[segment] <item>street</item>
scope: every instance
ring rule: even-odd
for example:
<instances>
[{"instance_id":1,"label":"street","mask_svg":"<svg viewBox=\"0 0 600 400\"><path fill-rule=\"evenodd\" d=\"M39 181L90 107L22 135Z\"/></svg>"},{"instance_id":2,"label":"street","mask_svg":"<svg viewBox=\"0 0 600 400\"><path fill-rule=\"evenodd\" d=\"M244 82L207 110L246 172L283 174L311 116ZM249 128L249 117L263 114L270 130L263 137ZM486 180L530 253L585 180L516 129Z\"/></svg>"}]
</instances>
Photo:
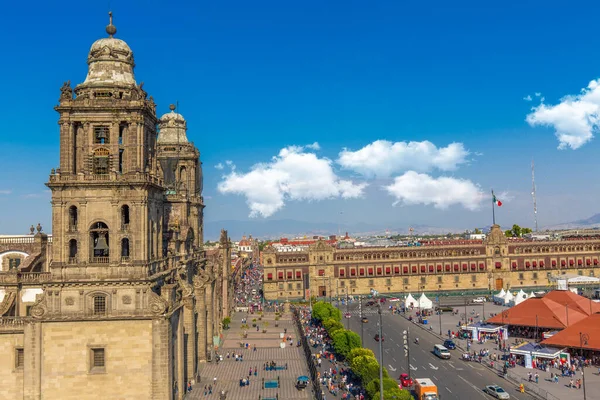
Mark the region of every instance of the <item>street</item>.
<instances>
[{"instance_id":1,"label":"street","mask_svg":"<svg viewBox=\"0 0 600 400\"><path fill-rule=\"evenodd\" d=\"M532 398L527 394L518 393L518 389L514 384L495 374L479 363L461 361L461 350L451 350L452 357L449 361L440 359L432 353L435 344L443 344L438 338L400 315L390 314L387 304L382 304L383 334L384 338L383 347L383 364L393 378L397 379L401 373L410 373L411 378L431 378L438 387L441 399L445 400L456 399L475 398L491 399L492 397L486 394L481 390L487 385L496 384L504 388L514 399L523 400ZM379 359L379 349L378 342L373 339L378 330L378 323L377 307L365 307L363 302L363 316L367 316L369 322L364 324L364 347L372 349ZM361 334L361 322L358 313L358 302L348 306L351 317L348 322L351 330ZM409 329L410 366L408 366L404 355L403 344L403 331ZM418 345L413 342L417 336L420 342ZM345 306L341 309L345 312Z\"/></svg>"}]
</instances>

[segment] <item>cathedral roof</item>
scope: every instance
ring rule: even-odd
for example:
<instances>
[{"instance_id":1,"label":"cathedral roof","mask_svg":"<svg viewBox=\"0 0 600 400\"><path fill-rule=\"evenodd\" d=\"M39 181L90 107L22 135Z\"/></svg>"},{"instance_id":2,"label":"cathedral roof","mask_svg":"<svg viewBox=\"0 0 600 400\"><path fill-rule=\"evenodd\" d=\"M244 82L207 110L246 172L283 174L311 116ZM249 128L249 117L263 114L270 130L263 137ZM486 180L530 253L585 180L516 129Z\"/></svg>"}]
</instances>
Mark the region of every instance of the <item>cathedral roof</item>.
<instances>
[{"instance_id":1,"label":"cathedral roof","mask_svg":"<svg viewBox=\"0 0 600 400\"><path fill-rule=\"evenodd\" d=\"M109 13L110 17L110 22L106 29L109 37L99 39L92 44L88 57L88 73L83 84L90 86L130 86L136 84L133 71L135 65L132 51L125 41L113 37L116 33L116 28L112 23L112 13Z\"/></svg>"},{"instance_id":2,"label":"cathedral roof","mask_svg":"<svg viewBox=\"0 0 600 400\"><path fill-rule=\"evenodd\" d=\"M187 125L186 121L182 115L175 112L175 105L170 105L171 111L163 115L159 120L158 127L159 125L159 132L157 140L158 143L170 143L174 144L189 143L186 135Z\"/></svg>"}]
</instances>

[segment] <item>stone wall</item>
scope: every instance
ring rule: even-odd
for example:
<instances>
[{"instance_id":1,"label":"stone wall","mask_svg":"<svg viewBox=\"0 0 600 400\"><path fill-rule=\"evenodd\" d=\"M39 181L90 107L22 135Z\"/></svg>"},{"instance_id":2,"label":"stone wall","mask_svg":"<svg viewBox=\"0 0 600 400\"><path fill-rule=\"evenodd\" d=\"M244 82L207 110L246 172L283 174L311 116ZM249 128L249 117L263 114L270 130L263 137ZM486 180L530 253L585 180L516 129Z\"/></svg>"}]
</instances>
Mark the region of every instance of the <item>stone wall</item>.
<instances>
[{"instance_id":1,"label":"stone wall","mask_svg":"<svg viewBox=\"0 0 600 400\"><path fill-rule=\"evenodd\" d=\"M135 399L146 400L151 398L152 362L152 322L147 320L129 321L99 321L44 323L42 329L42 369L41 390L44 399L69 399L96 398L100 397L108 399ZM91 350L94 346L105 348L106 372L90 372Z\"/></svg>"},{"instance_id":2,"label":"stone wall","mask_svg":"<svg viewBox=\"0 0 600 400\"><path fill-rule=\"evenodd\" d=\"M5 399L23 399L23 368L16 368L16 348L23 348L23 333L8 333L6 334L0 334L0 398Z\"/></svg>"}]
</instances>

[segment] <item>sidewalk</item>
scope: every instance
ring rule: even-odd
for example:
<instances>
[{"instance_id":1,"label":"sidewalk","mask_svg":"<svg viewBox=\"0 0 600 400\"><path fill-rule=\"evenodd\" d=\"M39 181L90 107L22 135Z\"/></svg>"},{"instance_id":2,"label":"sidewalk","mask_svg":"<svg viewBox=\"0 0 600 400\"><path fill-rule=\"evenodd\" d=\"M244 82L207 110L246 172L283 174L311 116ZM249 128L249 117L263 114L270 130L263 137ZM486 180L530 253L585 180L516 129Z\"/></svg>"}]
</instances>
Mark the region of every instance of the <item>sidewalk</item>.
<instances>
[{"instance_id":1,"label":"sidewalk","mask_svg":"<svg viewBox=\"0 0 600 400\"><path fill-rule=\"evenodd\" d=\"M534 393L541 398L551 400L565 399L574 400L583 400L583 389L568 388L568 384L571 378L559 376L559 384L551 383L550 377L551 373L561 373L558 369L550 368L548 372L538 369L528 369L519 365L514 368L508 368L508 378L518 384L523 383L526 387L526 391ZM442 336L440 333L439 315L430 315L427 325L415 323L422 329L440 338L441 343L448 338L448 330L456 332L462 315L464 315L464 306L455 306L459 311L458 315L447 313L442 313ZM585 369L585 386L587 399L600 399L600 376L598 368L590 367ZM490 354L495 353L499 356L503 354L492 339L483 344L473 342L470 347L470 352L486 349L490 351ZM486 303L485 307L486 319L492 313L498 313L508 308L490 303ZM473 309L482 316L482 306L478 304L467 305L467 312L469 319ZM466 352L466 340L455 337L454 341L461 352ZM533 374L538 373L539 377L538 383L528 381L528 372ZM502 369L503 361L496 361L493 368L500 374ZM415 310L406 312L405 318L411 316L416 320ZM515 342L515 338L508 338L506 343L507 347ZM490 368L489 358L485 358L482 364ZM582 378L581 371L577 371L576 378Z\"/></svg>"},{"instance_id":2,"label":"sidewalk","mask_svg":"<svg viewBox=\"0 0 600 400\"><path fill-rule=\"evenodd\" d=\"M301 348L296 347L297 339L291 312L285 313L278 322L279 326L275 327L275 314L266 312L261 321L257 321L260 327L258 332L252 326L252 319L259 317L255 314L237 313L233 315L230 327L225 333L223 345L219 352L223 357L223 361L218 363L214 362L202 365L200 371L200 381L195 384L192 391L185 397L186 400L215 399L221 400L220 393L225 390L227 400L289 399L294 400L311 399L310 387L302 391L298 391L295 386L298 376L308 375L308 369ZM291 335L295 346L291 347L286 343L285 348L279 348L282 341L279 336L285 328L289 333L285 336ZM250 325L247 338L241 338L241 319L246 317ZM273 361L283 368L287 365L287 369L272 371L265 371L264 364ZM263 389L263 381L279 381L279 387ZM213 385L212 395L204 394L204 385ZM250 385L240 387L240 380L249 377ZM235 361L233 353L243 355L243 361ZM266 333L262 333L265 321L270 322ZM241 341L250 345L248 349L240 347ZM257 375L249 374L249 370L257 368ZM216 376L216 385L212 384ZM225 357L229 351L230 358ZM252 349L256 345L256 352Z\"/></svg>"}]
</instances>

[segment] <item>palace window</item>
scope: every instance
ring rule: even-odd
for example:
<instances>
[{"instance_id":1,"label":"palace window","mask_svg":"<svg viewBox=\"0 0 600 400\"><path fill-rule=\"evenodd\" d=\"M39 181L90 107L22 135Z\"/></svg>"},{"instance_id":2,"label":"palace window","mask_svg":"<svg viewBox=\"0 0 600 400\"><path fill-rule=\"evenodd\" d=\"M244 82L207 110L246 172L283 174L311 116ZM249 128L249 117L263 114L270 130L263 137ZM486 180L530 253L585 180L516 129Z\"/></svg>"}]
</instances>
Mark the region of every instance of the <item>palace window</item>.
<instances>
[{"instance_id":1,"label":"palace window","mask_svg":"<svg viewBox=\"0 0 600 400\"><path fill-rule=\"evenodd\" d=\"M368 268L368 275L373 275L373 268Z\"/></svg>"},{"instance_id":2,"label":"palace window","mask_svg":"<svg viewBox=\"0 0 600 400\"><path fill-rule=\"evenodd\" d=\"M301 279L302 277L302 272L300 271L296 271L296 279Z\"/></svg>"},{"instance_id":3,"label":"palace window","mask_svg":"<svg viewBox=\"0 0 600 400\"><path fill-rule=\"evenodd\" d=\"M473 282L477 282L477 275L473 274L475 275L471 275L471 281Z\"/></svg>"},{"instance_id":4,"label":"palace window","mask_svg":"<svg viewBox=\"0 0 600 400\"><path fill-rule=\"evenodd\" d=\"M75 263L77 262L77 258L78 250L77 240L73 239L72 238L69 242L69 263Z\"/></svg>"},{"instance_id":5,"label":"palace window","mask_svg":"<svg viewBox=\"0 0 600 400\"><path fill-rule=\"evenodd\" d=\"M453 269L454 267L454 272L458 272L459 270L459 264L454 264Z\"/></svg>"},{"instance_id":6,"label":"palace window","mask_svg":"<svg viewBox=\"0 0 600 400\"><path fill-rule=\"evenodd\" d=\"M272 273L268 273L267 276L267 280L269 281L273 280L273 275Z\"/></svg>"},{"instance_id":7,"label":"palace window","mask_svg":"<svg viewBox=\"0 0 600 400\"><path fill-rule=\"evenodd\" d=\"M21 262L21 259L17 257L18 258L10 258L8 259L9 263L9 269L14 269L18 268Z\"/></svg>"},{"instance_id":8,"label":"palace window","mask_svg":"<svg viewBox=\"0 0 600 400\"><path fill-rule=\"evenodd\" d=\"M77 232L78 220L78 211L76 206L73 206L69 207L69 231L73 232Z\"/></svg>"},{"instance_id":9,"label":"palace window","mask_svg":"<svg viewBox=\"0 0 600 400\"><path fill-rule=\"evenodd\" d=\"M535 280L539 279L538 278L538 274L537 272L533 272L532 274L532 278Z\"/></svg>"},{"instance_id":10,"label":"palace window","mask_svg":"<svg viewBox=\"0 0 600 400\"><path fill-rule=\"evenodd\" d=\"M284 284L283 283L279 283L278 286L279 286L279 290L283 290L284 288Z\"/></svg>"},{"instance_id":11,"label":"palace window","mask_svg":"<svg viewBox=\"0 0 600 400\"><path fill-rule=\"evenodd\" d=\"M579 276L583 275L583 271L582 270L578 270L578 275L581 275Z\"/></svg>"},{"instance_id":12,"label":"palace window","mask_svg":"<svg viewBox=\"0 0 600 400\"><path fill-rule=\"evenodd\" d=\"M288 283L288 290L293 290L293 283Z\"/></svg>"},{"instance_id":13,"label":"palace window","mask_svg":"<svg viewBox=\"0 0 600 400\"><path fill-rule=\"evenodd\" d=\"M368 283L370 287L371 286L374 286L374 281L373 279L369 279Z\"/></svg>"},{"instance_id":14,"label":"palace window","mask_svg":"<svg viewBox=\"0 0 600 400\"><path fill-rule=\"evenodd\" d=\"M390 273L391 275L391 267L385 267L385 273L389 275Z\"/></svg>"},{"instance_id":15,"label":"palace window","mask_svg":"<svg viewBox=\"0 0 600 400\"><path fill-rule=\"evenodd\" d=\"M284 279L284 275L283 271L278 271L278 280L282 280Z\"/></svg>"},{"instance_id":16,"label":"palace window","mask_svg":"<svg viewBox=\"0 0 600 400\"><path fill-rule=\"evenodd\" d=\"M387 286L391 286L392 284L392 280L389 278L386 279L386 284Z\"/></svg>"},{"instance_id":17,"label":"palace window","mask_svg":"<svg viewBox=\"0 0 600 400\"><path fill-rule=\"evenodd\" d=\"M395 266L394 269L394 274L399 274L400 272L400 268L399 266Z\"/></svg>"},{"instance_id":18,"label":"palace window","mask_svg":"<svg viewBox=\"0 0 600 400\"><path fill-rule=\"evenodd\" d=\"M485 268L485 264L483 263L479 263L479 268L480 270L484 270Z\"/></svg>"},{"instance_id":19,"label":"palace window","mask_svg":"<svg viewBox=\"0 0 600 400\"><path fill-rule=\"evenodd\" d=\"M450 272L451 271L451 267L450 264L446 264L445 266L445 270L446 272Z\"/></svg>"},{"instance_id":20,"label":"palace window","mask_svg":"<svg viewBox=\"0 0 600 400\"><path fill-rule=\"evenodd\" d=\"M109 126L106 126L103 125L99 126L95 126L94 129L94 143L97 144L106 144L110 143L110 130Z\"/></svg>"},{"instance_id":21,"label":"palace window","mask_svg":"<svg viewBox=\"0 0 600 400\"><path fill-rule=\"evenodd\" d=\"M296 288L297 290L301 290L302 288L302 284L300 283L296 283ZM341 282L344 283L346 282Z\"/></svg>"},{"instance_id":22,"label":"palace window","mask_svg":"<svg viewBox=\"0 0 600 400\"><path fill-rule=\"evenodd\" d=\"M289 280L293 279L293 272L291 271L287 271L287 279Z\"/></svg>"},{"instance_id":23,"label":"palace window","mask_svg":"<svg viewBox=\"0 0 600 400\"><path fill-rule=\"evenodd\" d=\"M359 271L359 275L361 276L365 276L365 270L364 268L360 268Z\"/></svg>"},{"instance_id":24,"label":"palace window","mask_svg":"<svg viewBox=\"0 0 600 400\"><path fill-rule=\"evenodd\" d=\"M377 275L382 275L382 269L381 267L377 267Z\"/></svg>"},{"instance_id":25,"label":"palace window","mask_svg":"<svg viewBox=\"0 0 600 400\"><path fill-rule=\"evenodd\" d=\"M356 276L356 270L355 268L351 268L350 271L350 275L352 276Z\"/></svg>"},{"instance_id":26,"label":"palace window","mask_svg":"<svg viewBox=\"0 0 600 400\"><path fill-rule=\"evenodd\" d=\"M590 270L589 272L589 276L592 277L594 277L594 270Z\"/></svg>"},{"instance_id":27,"label":"palace window","mask_svg":"<svg viewBox=\"0 0 600 400\"><path fill-rule=\"evenodd\" d=\"M438 276L437 279L438 284L444 283L443 282L443 278L442 276Z\"/></svg>"},{"instance_id":28,"label":"palace window","mask_svg":"<svg viewBox=\"0 0 600 400\"><path fill-rule=\"evenodd\" d=\"M437 272L442 272L442 266L443 265L439 264L437 266Z\"/></svg>"},{"instance_id":29,"label":"palace window","mask_svg":"<svg viewBox=\"0 0 600 400\"><path fill-rule=\"evenodd\" d=\"M429 272L432 273L434 272L434 267L433 265L429 265Z\"/></svg>"},{"instance_id":30,"label":"palace window","mask_svg":"<svg viewBox=\"0 0 600 400\"><path fill-rule=\"evenodd\" d=\"M519 273L519 280L523 280L524 278L524 274L523 273Z\"/></svg>"},{"instance_id":31,"label":"palace window","mask_svg":"<svg viewBox=\"0 0 600 400\"><path fill-rule=\"evenodd\" d=\"M426 284L426 277L421 277L420 282L421 280L421 284Z\"/></svg>"},{"instance_id":32,"label":"palace window","mask_svg":"<svg viewBox=\"0 0 600 400\"><path fill-rule=\"evenodd\" d=\"M356 287L356 280L350 280L350 286L352 287Z\"/></svg>"},{"instance_id":33,"label":"palace window","mask_svg":"<svg viewBox=\"0 0 600 400\"><path fill-rule=\"evenodd\" d=\"M90 348L90 372L104 372L106 364L105 353L105 348Z\"/></svg>"},{"instance_id":34,"label":"palace window","mask_svg":"<svg viewBox=\"0 0 600 400\"><path fill-rule=\"evenodd\" d=\"M345 275L345 269L341 268L339 270L339 275L340 277L344 277Z\"/></svg>"},{"instance_id":35,"label":"palace window","mask_svg":"<svg viewBox=\"0 0 600 400\"><path fill-rule=\"evenodd\" d=\"M325 270L323 269L319 269L318 272L318 276L325 276Z\"/></svg>"},{"instance_id":36,"label":"palace window","mask_svg":"<svg viewBox=\"0 0 600 400\"><path fill-rule=\"evenodd\" d=\"M106 296L102 295L97 295L93 297L93 313L96 315L100 315L105 314L107 309L106 304Z\"/></svg>"},{"instance_id":37,"label":"palace window","mask_svg":"<svg viewBox=\"0 0 600 400\"><path fill-rule=\"evenodd\" d=\"M16 348L15 351L15 368L18 369L22 369L24 366L24 349L22 348Z\"/></svg>"},{"instance_id":38,"label":"palace window","mask_svg":"<svg viewBox=\"0 0 600 400\"><path fill-rule=\"evenodd\" d=\"M425 273L426 271L426 267L423 265L421 265L420 269L421 273Z\"/></svg>"}]
</instances>

